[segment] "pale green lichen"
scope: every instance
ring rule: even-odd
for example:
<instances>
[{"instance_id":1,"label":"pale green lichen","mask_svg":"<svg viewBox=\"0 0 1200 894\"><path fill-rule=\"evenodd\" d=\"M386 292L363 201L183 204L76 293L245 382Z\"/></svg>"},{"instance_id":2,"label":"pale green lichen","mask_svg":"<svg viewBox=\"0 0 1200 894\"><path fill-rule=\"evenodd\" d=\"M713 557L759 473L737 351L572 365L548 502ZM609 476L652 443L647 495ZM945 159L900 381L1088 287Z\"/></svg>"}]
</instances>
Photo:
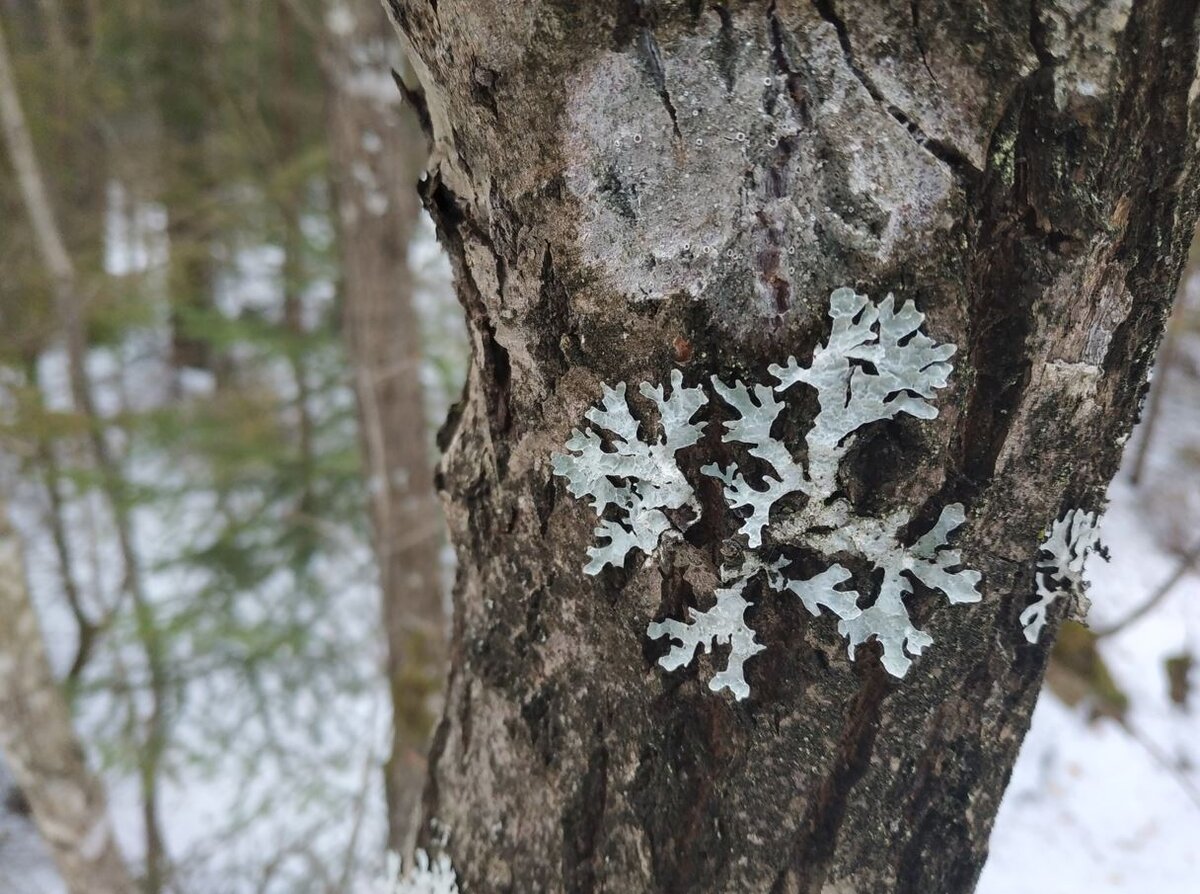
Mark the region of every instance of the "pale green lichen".
<instances>
[{"instance_id":1,"label":"pale green lichen","mask_svg":"<svg viewBox=\"0 0 1200 894\"><path fill-rule=\"evenodd\" d=\"M1053 523L1049 534L1040 546L1040 551L1047 556L1039 559L1036 577L1038 599L1021 613L1019 620L1028 643L1036 643L1046 623L1050 606L1061 597L1083 601L1085 588L1084 571L1087 558L1098 546L1099 526L1096 514L1072 509Z\"/></svg>"},{"instance_id":2,"label":"pale green lichen","mask_svg":"<svg viewBox=\"0 0 1200 894\"><path fill-rule=\"evenodd\" d=\"M769 369L778 385L726 383L714 375L711 387L738 415L724 423L723 441L742 445L771 471L752 482L737 466L704 465L701 471L722 481L725 502L744 516L739 532L749 549L737 567L723 571L724 585L713 592L715 604L706 610L689 609L687 621L666 620L648 625L650 638L669 637L673 645L660 662L668 670L688 664L699 650L729 645L728 665L709 682L712 689L728 688L737 699L748 696L743 663L762 649L746 619L745 586L762 571L769 589L794 594L814 617L824 609L835 615L853 659L857 645L876 639L883 647L883 666L900 677L933 639L913 624L904 600L918 583L943 594L951 604L979 601L980 573L963 567L959 551L948 548L949 537L966 521L962 504L946 505L930 530L911 544L901 536L913 520L910 510L897 510L881 518L857 515L838 491L837 472L860 427L904 414L927 420L936 417L935 393L946 386L955 346L937 343L922 331L924 316L908 301L897 310L891 294L877 304L845 287L830 295L831 334L804 367L793 358ZM608 450L598 434L576 432L554 464L575 496L590 496L599 516L615 506L619 520L602 517L597 535L609 544L591 549L586 572L595 574L607 563L619 565L634 546L649 553L672 524L663 510L698 506L675 461L674 452L697 443L703 424L690 421L706 400L699 388L684 389L679 371L673 372L674 405L658 390L642 384L641 393L658 403L664 431L662 442L642 443L624 397L624 385L605 390L601 406L588 412L588 419L610 433ZM838 561L808 579L793 579L784 571L790 561L782 556L768 562L760 554L769 533L776 549L795 543L828 557L850 555L883 574L879 589L870 605L850 584L853 574ZM807 451L802 462L771 432L783 409L783 394L798 382L815 388L820 409L805 437ZM806 498L803 505L772 526L772 508L793 492Z\"/></svg>"},{"instance_id":3,"label":"pale green lichen","mask_svg":"<svg viewBox=\"0 0 1200 894\"><path fill-rule=\"evenodd\" d=\"M607 565L621 566L630 550L636 548L647 554L653 553L662 535L673 527L665 511L689 508L698 516L694 491L675 462L674 453L698 442L706 423L691 423L691 418L708 401L701 388L684 388L679 370L672 373L672 393L666 397L662 388L643 383L639 391L658 406L662 437L640 440L638 422L633 418L625 394L624 382L614 388L604 387L601 403L584 414L596 428L575 431L565 446L567 452L553 455L552 466L556 475L566 478L569 490L576 498L591 497L592 508L600 518L595 534L600 543L588 550L591 560L584 569L589 574L597 574ZM603 517L612 506L614 518ZM607 441L599 432L608 432Z\"/></svg>"},{"instance_id":4,"label":"pale green lichen","mask_svg":"<svg viewBox=\"0 0 1200 894\"><path fill-rule=\"evenodd\" d=\"M750 692L744 676L744 662L765 648L754 639L754 632L745 622L744 614L749 604L742 594L749 580L744 578L734 581L728 588L719 588L714 591L716 602L712 609L703 612L688 608L688 619L683 622L671 619L650 624L647 631L648 638L655 639L667 636L672 644L670 650L658 661L666 670L673 670L689 663L693 658L697 649L712 651L715 645L728 645L729 651L726 668L713 676L708 687L715 692L727 687L736 699L744 699Z\"/></svg>"}]
</instances>

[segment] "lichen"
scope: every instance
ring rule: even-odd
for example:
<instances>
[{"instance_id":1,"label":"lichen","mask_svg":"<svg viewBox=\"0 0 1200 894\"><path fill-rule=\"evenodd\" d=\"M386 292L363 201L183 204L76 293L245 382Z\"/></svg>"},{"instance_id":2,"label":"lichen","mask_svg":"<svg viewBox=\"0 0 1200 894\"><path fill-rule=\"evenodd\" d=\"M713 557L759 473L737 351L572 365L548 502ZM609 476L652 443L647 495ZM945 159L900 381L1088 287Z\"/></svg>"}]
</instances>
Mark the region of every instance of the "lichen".
<instances>
[{"instance_id":1,"label":"lichen","mask_svg":"<svg viewBox=\"0 0 1200 894\"><path fill-rule=\"evenodd\" d=\"M457 878L449 856L443 853L431 858L425 850L417 848L413 863L405 873L400 858L394 853L388 853L386 872L387 883L384 891L388 894L459 894Z\"/></svg>"},{"instance_id":2,"label":"lichen","mask_svg":"<svg viewBox=\"0 0 1200 894\"><path fill-rule=\"evenodd\" d=\"M713 608L702 612L689 607L687 621L668 620L650 624L647 631L648 638L655 639L668 636L672 644L668 652L659 660L659 664L669 671L684 666L692 660L697 649L712 650L715 645L728 645L730 649L726 667L710 680L709 688L716 692L727 687L736 699L744 699L750 693L743 671L744 662L765 648L754 639L754 631L746 625L744 614L749 604L742 594L749 580L744 578L733 582L729 587L715 589L716 602Z\"/></svg>"},{"instance_id":3,"label":"lichen","mask_svg":"<svg viewBox=\"0 0 1200 894\"><path fill-rule=\"evenodd\" d=\"M700 512L693 490L673 458L676 452L699 441L705 424L689 421L708 400L700 388L684 388L680 371L672 372L672 395L664 396L663 388L641 383L640 393L654 402L659 410L662 438L643 441L639 439L639 425L629 409L624 382L613 388L604 385L602 401L584 415L596 428L575 431L565 446L567 451L552 456L553 472L566 479L570 493L579 499L590 495L592 508L600 518L595 534L600 543L588 549L591 560L585 568L586 573L596 575L607 565L621 566L630 550L636 548L647 554L653 553L662 535L674 526L666 511L689 508L695 517ZM604 516L611 506L613 518ZM607 442L600 434L601 430L608 433Z\"/></svg>"},{"instance_id":4,"label":"lichen","mask_svg":"<svg viewBox=\"0 0 1200 894\"><path fill-rule=\"evenodd\" d=\"M834 323L828 341L816 349L810 366L803 367L791 356L783 366L773 365L768 370L780 383L773 387L758 385L753 388L754 401L741 381L730 388L714 376L713 385L718 394L738 412L740 418L726 423L725 441L751 444L750 454L769 463L778 477L765 479L765 489L757 490L732 465L727 471L710 464L701 470L724 480L730 507L749 507L752 512L742 528L751 548L757 548L772 505L788 493L799 491L818 503L835 494L837 468L853 443L850 435L862 426L904 413L925 419L935 418L938 410L930 401L947 382L954 345L938 345L919 331L924 319L910 300L896 313L892 294L876 305L847 287L831 293L829 314ZM787 447L771 436L771 427L783 405L774 399L799 382L817 389L820 410L805 438L808 448L807 470L797 465Z\"/></svg>"},{"instance_id":5,"label":"lichen","mask_svg":"<svg viewBox=\"0 0 1200 894\"><path fill-rule=\"evenodd\" d=\"M724 301L721 283L749 268L759 267L738 301L749 313L713 315L715 325L742 332L777 314L777 288L799 296L815 270L847 251L885 263L904 254L908 244L949 226L958 195L951 170L870 95L856 75L832 28L792 35L802 42L791 49L822 77L807 80L804 100L794 100L792 78L770 63L776 48L770 31L756 26L737 30L748 42L731 55L718 29L659 34L663 50L653 63L639 50L615 48L597 55L568 79L563 140L565 186L578 201L578 248L582 261L618 293L656 301L686 295L714 306Z\"/></svg>"},{"instance_id":6,"label":"lichen","mask_svg":"<svg viewBox=\"0 0 1200 894\"><path fill-rule=\"evenodd\" d=\"M982 577L979 572L963 568L960 552L947 548L948 538L966 519L961 503L945 506L932 529L911 546L903 547L897 532L908 524L908 513L898 513L889 518L886 527L887 535L861 552L884 574L875 603L856 617L843 617L838 626L839 632L848 637L849 655L853 657L856 646L875 637L883 648L882 662L887 672L902 678L911 666L911 656L917 656L934 641L930 636L913 625L903 599L912 592L910 578L915 579L930 589L942 592L951 604L973 603L982 599L977 587ZM850 530L864 526L861 520L851 522Z\"/></svg>"},{"instance_id":7,"label":"lichen","mask_svg":"<svg viewBox=\"0 0 1200 894\"><path fill-rule=\"evenodd\" d=\"M768 589L797 597L812 616L827 610L838 618L838 631L847 638L851 659L858 645L875 639L882 645L885 670L900 678L933 639L914 625L904 602L916 583L943 594L952 605L980 600L980 573L963 567L961 553L948 547L949 538L966 520L962 504L945 505L928 533L907 543L912 513L902 508L882 517L860 516L838 490L837 474L859 428L904 414L927 420L936 417L935 393L946 386L955 346L936 343L921 330L925 318L910 301L897 310L891 294L877 304L845 287L830 296L831 333L804 367L793 357L769 370L777 385L727 383L713 375L711 388L737 415L724 423L723 441L742 445L771 471L753 482L736 466L704 465L701 471L722 481L724 500L744 518L738 533L747 548L739 564L722 570L723 584L713 592L714 605L703 612L689 607L687 621L667 620L650 624L646 633L653 639L669 637L673 645L659 663L670 671L690 662L698 650L729 645L729 665L710 680L710 689L728 688L737 699L749 695L743 663L762 650L746 617L745 587L760 572ZM575 496L591 496L598 515L614 505L627 514L624 525L604 518L596 533L611 543L593 551L586 572L597 573L605 563L619 564L634 545L649 553L670 524L662 509L697 505L675 462L674 451L697 443L703 423L691 423L692 416L706 401L699 388L686 389L677 370L671 378L678 405L667 404L660 390L641 385L641 392L659 404L666 437L661 444L642 445L624 399L624 384L605 391L601 406L588 412L588 419L612 433L613 450L605 452L598 434L576 432L567 445L572 454L555 456L555 472L566 477ZM819 410L806 434L806 453L802 462L771 432L784 407L784 393L800 382L816 389ZM809 578L792 578L786 570L794 559L786 551L797 546L826 557L826 569ZM852 557L882 580L872 601L852 587L853 573L834 557ZM806 498L801 506L773 521L771 512L781 499L795 492Z\"/></svg>"},{"instance_id":8,"label":"lichen","mask_svg":"<svg viewBox=\"0 0 1200 894\"><path fill-rule=\"evenodd\" d=\"M1019 620L1028 643L1036 643L1046 623L1050 606L1062 596L1080 602L1085 598L1084 568L1089 554L1098 548L1099 525L1097 515L1073 508L1054 522L1047 537L1039 547L1043 557L1039 559L1036 576L1038 599L1021 613Z\"/></svg>"}]
</instances>

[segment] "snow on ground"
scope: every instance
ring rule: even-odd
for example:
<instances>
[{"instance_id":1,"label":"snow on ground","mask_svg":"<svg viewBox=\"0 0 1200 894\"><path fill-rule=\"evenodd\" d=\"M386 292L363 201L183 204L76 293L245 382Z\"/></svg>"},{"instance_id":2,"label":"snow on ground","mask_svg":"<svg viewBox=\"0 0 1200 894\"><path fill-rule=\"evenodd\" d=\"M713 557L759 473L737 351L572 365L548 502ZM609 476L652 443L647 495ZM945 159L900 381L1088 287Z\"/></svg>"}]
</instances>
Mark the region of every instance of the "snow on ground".
<instances>
[{"instance_id":1,"label":"snow on ground","mask_svg":"<svg viewBox=\"0 0 1200 894\"><path fill-rule=\"evenodd\" d=\"M1161 766L1143 745L1111 719L1089 724L1085 708L1070 709L1045 690L1039 701L993 833L989 858L977 894L1077 894L1086 890L1111 894L1193 894L1200 889L1200 854L1194 845L1200 838L1200 808L1177 778ZM1131 697L1130 726L1173 760L1200 766L1200 716L1183 712L1169 702L1163 661L1194 639L1200 620L1200 578L1194 576L1180 583L1166 602L1141 622L1102 644L1102 652L1117 682ZM1115 620L1146 597L1148 585L1168 577L1178 562L1162 551L1143 522L1127 482L1116 483L1102 533L1112 552L1111 564L1096 562L1089 567L1094 624Z\"/></svg>"}]
</instances>

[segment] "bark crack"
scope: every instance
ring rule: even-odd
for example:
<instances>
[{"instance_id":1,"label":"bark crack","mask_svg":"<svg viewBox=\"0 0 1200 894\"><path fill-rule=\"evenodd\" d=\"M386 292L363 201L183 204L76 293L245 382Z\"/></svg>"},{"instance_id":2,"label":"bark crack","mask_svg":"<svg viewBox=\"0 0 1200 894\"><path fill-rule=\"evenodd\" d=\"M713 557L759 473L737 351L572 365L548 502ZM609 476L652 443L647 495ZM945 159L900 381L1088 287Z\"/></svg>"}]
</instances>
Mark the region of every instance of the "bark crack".
<instances>
[{"instance_id":1,"label":"bark crack","mask_svg":"<svg viewBox=\"0 0 1200 894\"><path fill-rule=\"evenodd\" d=\"M1030 42L1042 69L1054 68L1057 64L1057 60L1048 48L1047 29L1042 19L1041 12L1041 0L1030 0L1030 31L1029 36Z\"/></svg>"},{"instance_id":2,"label":"bark crack","mask_svg":"<svg viewBox=\"0 0 1200 894\"><path fill-rule=\"evenodd\" d=\"M785 77L789 95L802 122L806 125L810 123L808 104L808 90L800 73L795 70L786 49L784 31L777 14L777 0L771 0L767 7L768 33L772 49L772 57L776 67Z\"/></svg>"},{"instance_id":3,"label":"bark crack","mask_svg":"<svg viewBox=\"0 0 1200 894\"><path fill-rule=\"evenodd\" d=\"M641 47L647 66L655 85L656 90L671 121L674 134L680 140L682 136L678 126L677 112L667 86L665 68L660 48L652 32L648 27L644 27L641 33Z\"/></svg>"},{"instance_id":4,"label":"bark crack","mask_svg":"<svg viewBox=\"0 0 1200 894\"><path fill-rule=\"evenodd\" d=\"M716 3L713 7L721 23L720 29L719 48L722 75L725 81L727 92L733 93L737 73L737 43L734 32L732 18L728 8L724 3Z\"/></svg>"},{"instance_id":5,"label":"bark crack","mask_svg":"<svg viewBox=\"0 0 1200 894\"><path fill-rule=\"evenodd\" d=\"M603 739L603 732L598 723L596 731L597 742L588 757L586 768L575 797L564 812L562 820L563 844L563 877L569 891L579 894L594 894L604 871L598 857L608 796L608 776L609 754Z\"/></svg>"},{"instance_id":6,"label":"bark crack","mask_svg":"<svg viewBox=\"0 0 1200 894\"><path fill-rule=\"evenodd\" d=\"M910 11L915 42L921 55L922 62L933 83L940 87L940 83L929 64L927 46L921 32L920 21L920 0L910 0Z\"/></svg>"},{"instance_id":7,"label":"bark crack","mask_svg":"<svg viewBox=\"0 0 1200 894\"><path fill-rule=\"evenodd\" d=\"M654 21L654 12L646 8L645 0L628 0L621 8L617 33L618 45L628 45L632 36L631 30L636 29L638 51L666 112L670 118L676 139L682 139L677 119L677 111L668 89L665 66L661 49L653 33Z\"/></svg>"},{"instance_id":8,"label":"bark crack","mask_svg":"<svg viewBox=\"0 0 1200 894\"><path fill-rule=\"evenodd\" d=\"M439 173L433 173L421 184L420 190L424 206L432 218L440 242L446 250L450 263L458 296L470 326L478 339L473 356L480 366L488 392L488 414L493 436L503 435L513 420L510 403L511 367L507 350L495 339L496 327L489 314L482 294L472 274L466 251L464 230L497 259L497 276L503 280L502 259L489 238L468 219L463 202L444 182Z\"/></svg>"},{"instance_id":9,"label":"bark crack","mask_svg":"<svg viewBox=\"0 0 1200 894\"><path fill-rule=\"evenodd\" d=\"M954 175L967 185L974 181L981 173L964 153L948 143L930 137L896 105L889 102L883 93L857 62L847 28L843 19L838 16L831 0L811 0L819 15L835 29L847 66L880 108L901 125L918 146L949 167Z\"/></svg>"},{"instance_id":10,"label":"bark crack","mask_svg":"<svg viewBox=\"0 0 1200 894\"><path fill-rule=\"evenodd\" d=\"M420 88L416 89L410 88L404 81L399 72L392 68L391 75L400 93L403 100L413 111L417 118L418 124L422 133L426 138L428 147L432 147L436 141L430 111L424 93Z\"/></svg>"},{"instance_id":11,"label":"bark crack","mask_svg":"<svg viewBox=\"0 0 1200 894\"><path fill-rule=\"evenodd\" d=\"M800 835L770 890L770 894L814 894L822 889L835 855L838 837L853 789L869 768L884 704L892 685L879 664L866 668L863 683L847 714L832 765L818 787L802 822Z\"/></svg>"}]
</instances>

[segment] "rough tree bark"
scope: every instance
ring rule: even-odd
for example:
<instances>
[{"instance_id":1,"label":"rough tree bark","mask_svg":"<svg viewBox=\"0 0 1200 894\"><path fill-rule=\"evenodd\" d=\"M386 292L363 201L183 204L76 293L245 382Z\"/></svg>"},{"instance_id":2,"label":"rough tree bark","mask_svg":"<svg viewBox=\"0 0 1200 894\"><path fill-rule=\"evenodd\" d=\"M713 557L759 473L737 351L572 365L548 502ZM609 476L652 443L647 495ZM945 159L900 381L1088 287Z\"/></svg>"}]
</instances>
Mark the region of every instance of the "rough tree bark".
<instances>
[{"instance_id":1,"label":"rough tree bark","mask_svg":"<svg viewBox=\"0 0 1200 894\"><path fill-rule=\"evenodd\" d=\"M83 749L74 730L67 701L50 669L37 619L26 587L21 545L17 534L9 524L6 505L0 501L0 636L0 746L31 809L38 829L50 851L67 890L73 894L132 894L137 889L122 859L108 816L104 788L86 766Z\"/></svg>"},{"instance_id":2,"label":"rough tree bark","mask_svg":"<svg viewBox=\"0 0 1200 894\"><path fill-rule=\"evenodd\" d=\"M990 829L1040 685L1053 628L1033 647L1022 638L1018 615L1031 600L1041 531L1069 508L1099 509L1135 415L1196 217L1197 3L1178 0L1087 2L731 2L388 0L392 17L420 76L436 149L424 196L452 260L472 339L473 362L462 403L445 428L442 482L459 561L447 702L432 752L422 841L446 841L466 892L969 892L983 864ZM606 383L663 382L675 366L694 384L715 373L764 381L768 364L808 354L827 331L827 297L844 284L879 298L891 290L920 304L932 335L960 347L937 420L898 419L863 430L838 479L850 500L867 514L904 505L926 520L950 500L966 504L963 557L985 575L980 604L949 607L926 591L908 599L916 619L936 640L901 682L883 673L869 644L849 663L830 623L771 602L749 612L767 650L746 664L752 697L740 703L709 692L693 666L667 675L653 664L665 647L644 637L647 622L709 603L729 519L712 484L701 490L705 518L682 539L592 579L581 572L595 517L551 476L550 460Z\"/></svg>"},{"instance_id":3,"label":"rough tree bark","mask_svg":"<svg viewBox=\"0 0 1200 894\"><path fill-rule=\"evenodd\" d=\"M391 849L404 855L411 850L417 827L428 749L444 686L447 625L439 561L445 526L434 488L421 372L421 349L408 256L421 204L414 187L428 153L423 138L388 72L400 59L383 6L371 2L351 6L332 2L328 4L321 58L328 85L331 165L334 177L343 279L341 292L343 319L354 376L388 651L388 674L393 712L392 745L384 776Z\"/></svg>"}]
</instances>

